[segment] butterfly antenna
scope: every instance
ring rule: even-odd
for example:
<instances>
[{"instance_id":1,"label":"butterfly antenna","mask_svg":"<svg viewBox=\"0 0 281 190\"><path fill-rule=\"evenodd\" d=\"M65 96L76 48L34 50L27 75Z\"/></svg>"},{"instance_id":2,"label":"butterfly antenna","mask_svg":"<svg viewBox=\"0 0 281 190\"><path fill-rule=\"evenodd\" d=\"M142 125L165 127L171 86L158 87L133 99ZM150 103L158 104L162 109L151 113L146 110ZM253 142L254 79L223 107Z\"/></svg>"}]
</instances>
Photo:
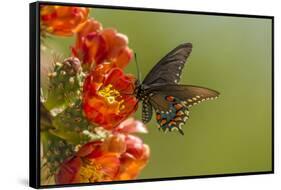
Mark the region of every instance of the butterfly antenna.
<instances>
[{"instance_id":1,"label":"butterfly antenna","mask_svg":"<svg viewBox=\"0 0 281 190\"><path fill-rule=\"evenodd\" d=\"M139 66L137 62L137 56L135 52L134 54L135 60L137 71L137 73L138 81L141 82L141 74L139 68Z\"/></svg>"}]
</instances>

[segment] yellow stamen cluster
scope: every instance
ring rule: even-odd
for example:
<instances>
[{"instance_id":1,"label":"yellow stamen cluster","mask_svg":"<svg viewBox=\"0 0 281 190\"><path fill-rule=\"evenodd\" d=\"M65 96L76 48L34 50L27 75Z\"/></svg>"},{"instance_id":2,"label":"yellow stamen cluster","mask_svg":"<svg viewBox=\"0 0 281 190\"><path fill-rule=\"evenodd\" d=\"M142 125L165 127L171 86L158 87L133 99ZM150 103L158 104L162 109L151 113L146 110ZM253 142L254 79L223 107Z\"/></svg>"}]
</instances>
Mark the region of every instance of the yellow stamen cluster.
<instances>
[{"instance_id":1,"label":"yellow stamen cluster","mask_svg":"<svg viewBox=\"0 0 281 190\"><path fill-rule=\"evenodd\" d=\"M85 183L101 181L102 180L104 175L101 170L102 169L100 165L99 165L93 161L85 159L83 162L82 167L80 169L79 176L80 180L83 184L84 181Z\"/></svg>"},{"instance_id":2,"label":"yellow stamen cluster","mask_svg":"<svg viewBox=\"0 0 281 190\"><path fill-rule=\"evenodd\" d=\"M110 84L108 85L104 88L100 89L102 90L99 90L98 94L101 96L102 96L106 99L109 104L112 104L116 102L116 97L120 96L119 90L118 92L117 90L113 88L111 84Z\"/></svg>"}]
</instances>

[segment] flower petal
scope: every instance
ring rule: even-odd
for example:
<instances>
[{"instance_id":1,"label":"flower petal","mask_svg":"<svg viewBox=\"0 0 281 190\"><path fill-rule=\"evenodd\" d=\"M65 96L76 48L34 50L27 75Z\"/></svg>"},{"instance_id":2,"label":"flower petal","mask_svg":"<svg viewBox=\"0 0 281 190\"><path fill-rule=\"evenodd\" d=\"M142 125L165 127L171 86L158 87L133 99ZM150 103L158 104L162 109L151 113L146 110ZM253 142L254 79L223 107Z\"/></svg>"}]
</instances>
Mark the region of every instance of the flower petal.
<instances>
[{"instance_id":1,"label":"flower petal","mask_svg":"<svg viewBox=\"0 0 281 190\"><path fill-rule=\"evenodd\" d=\"M127 47L124 48L119 51L119 52L112 61L116 67L123 68L121 69L125 68L132 59L133 57L133 53L131 49Z\"/></svg>"},{"instance_id":2,"label":"flower petal","mask_svg":"<svg viewBox=\"0 0 281 190\"><path fill-rule=\"evenodd\" d=\"M105 66L97 66L86 78L84 83L83 92L83 108L85 115L90 121L103 127L107 129L111 129L117 126L121 122L125 119L131 114L136 111L137 101L136 97L133 95L135 78L125 74L121 69L117 68L109 68L109 65L105 64Z\"/></svg>"},{"instance_id":3,"label":"flower petal","mask_svg":"<svg viewBox=\"0 0 281 190\"><path fill-rule=\"evenodd\" d=\"M147 145L143 145L143 152L142 156L138 159L137 159L129 153L122 154L121 159L120 157L121 165L119 173L116 178L118 180L127 180L134 179L138 176L140 172L145 166L147 164L150 153L149 152L149 148Z\"/></svg>"},{"instance_id":4,"label":"flower petal","mask_svg":"<svg viewBox=\"0 0 281 190\"><path fill-rule=\"evenodd\" d=\"M65 161L62 163L56 176L55 177L56 184L68 184L75 183L76 177L78 172L80 168L82 163L79 157L74 156L69 159Z\"/></svg>"},{"instance_id":5,"label":"flower petal","mask_svg":"<svg viewBox=\"0 0 281 190\"><path fill-rule=\"evenodd\" d=\"M84 24L77 29L77 38L75 46L72 49L72 54L82 60L83 64L88 65L96 64L97 65L102 64L105 62L110 62L112 67L118 67L123 69L130 61L132 58L132 50L128 48L128 40L127 36L119 33L114 29L108 28L110 29L103 29L100 23L94 20L87 20ZM90 69L86 67L86 69L91 70L91 66Z\"/></svg>"},{"instance_id":6,"label":"flower petal","mask_svg":"<svg viewBox=\"0 0 281 190\"><path fill-rule=\"evenodd\" d=\"M46 5L42 5L40 11L42 27L46 29L44 30L55 35L64 36L69 36L73 35L75 30L81 23L85 22L87 18L89 13L89 9L88 8L69 6L60 6Z\"/></svg>"},{"instance_id":7,"label":"flower petal","mask_svg":"<svg viewBox=\"0 0 281 190\"><path fill-rule=\"evenodd\" d=\"M111 136L106 139L105 140L103 144L103 151L108 152L118 153L121 154L125 152L126 151L125 136L123 135L113 135Z\"/></svg>"},{"instance_id":8,"label":"flower petal","mask_svg":"<svg viewBox=\"0 0 281 190\"><path fill-rule=\"evenodd\" d=\"M140 121L136 120L132 118L129 118L127 119L118 125L119 126L115 128L115 130L116 132L129 134L130 133L146 133L148 132L146 126Z\"/></svg>"},{"instance_id":9,"label":"flower petal","mask_svg":"<svg viewBox=\"0 0 281 190\"><path fill-rule=\"evenodd\" d=\"M85 157L90 155L90 157L93 157L92 153L94 152L96 157L100 155L101 153L100 147L101 147L102 142L100 141L96 141L94 142L90 142L82 146L76 154L77 156L81 157Z\"/></svg>"},{"instance_id":10,"label":"flower petal","mask_svg":"<svg viewBox=\"0 0 281 190\"><path fill-rule=\"evenodd\" d=\"M104 177L110 178L112 180L117 174L119 170L120 164L119 158L116 154L112 154L108 153L103 156L99 157L100 158L95 159L95 162L99 165L100 165L101 170L106 176Z\"/></svg>"}]
</instances>

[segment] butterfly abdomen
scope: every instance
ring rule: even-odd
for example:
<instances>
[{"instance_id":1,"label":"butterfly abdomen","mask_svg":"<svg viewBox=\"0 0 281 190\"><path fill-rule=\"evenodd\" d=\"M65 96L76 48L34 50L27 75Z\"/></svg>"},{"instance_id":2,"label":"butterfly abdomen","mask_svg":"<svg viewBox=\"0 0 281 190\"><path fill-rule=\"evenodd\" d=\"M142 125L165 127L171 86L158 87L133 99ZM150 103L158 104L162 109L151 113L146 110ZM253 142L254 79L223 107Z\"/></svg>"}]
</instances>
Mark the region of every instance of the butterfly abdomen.
<instances>
[{"instance_id":1,"label":"butterfly abdomen","mask_svg":"<svg viewBox=\"0 0 281 190\"><path fill-rule=\"evenodd\" d=\"M152 94L145 90L145 87L143 85L139 85L141 86L138 86L135 93L136 93L136 97L141 101L142 101L142 120L144 123L148 123L151 119L153 114L152 106L149 100L149 98Z\"/></svg>"}]
</instances>

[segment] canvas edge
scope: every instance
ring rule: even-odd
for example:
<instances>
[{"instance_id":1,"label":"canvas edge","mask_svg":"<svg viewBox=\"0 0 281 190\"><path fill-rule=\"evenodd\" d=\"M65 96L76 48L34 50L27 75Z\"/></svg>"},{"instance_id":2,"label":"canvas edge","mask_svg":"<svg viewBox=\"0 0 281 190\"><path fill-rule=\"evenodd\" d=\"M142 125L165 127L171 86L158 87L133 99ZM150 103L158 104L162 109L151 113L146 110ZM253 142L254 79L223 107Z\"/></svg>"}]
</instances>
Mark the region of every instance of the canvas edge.
<instances>
[{"instance_id":1,"label":"canvas edge","mask_svg":"<svg viewBox=\"0 0 281 190\"><path fill-rule=\"evenodd\" d=\"M272 163L272 168L271 170L273 174L275 171L275 143L274 145L275 139L275 135L274 131L275 121L274 122L275 116L274 117L275 111L274 101L275 94L274 96L275 89L274 91L275 85L274 79L275 73L274 75L275 69L274 71L275 53L275 42L274 44L275 32L274 17L272 17L271 20L271 73L272 71L271 78L272 76L271 81L271 93L272 97L271 102L272 113L271 130L271 140L272 140L271 144L272 148L271 146L272 155L271 153L272 158L271 165Z\"/></svg>"},{"instance_id":2,"label":"canvas edge","mask_svg":"<svg viewBox=\"0 0 281 190\"><path fill-rule=\"evenodd\" d=\"M30 135L29 139L30 143L29 150L29 186L35 188L46 188L71 187L97 185L103 185L144 182L162 181L171 180L197 179L200 178L223 177L229 177L251 175L274 174L274 101L274 16L262 15L235 14L229 13L207 12L198 11L176 10L151 8L133 7L120 6L102 5L75 3L55 2L48 1L37 1L30 4L30 55L30 100L30 116L29 120L30 126ZM265 171L234 173L218 174L191 176L185 176L161 178L141 179L135 180L89 183L58 185L40 185L40 113L40 91L40 19L40 5L60 5L73 6L97 8L101 8L125 10L146 11L159 12L163 12L204 15L222 16L237 17L252 18L267 19L271 20L271 27L272 33L271 37L272 49L272 79L271 83L272 89L272 127L272 145L272 160L271 162L272 166L271 170ZM37 155L35 159L33 155Z\"/></svg>"},{"instance_id":3,"label":"canvas edge","mask_svg":"<svg viewBox=\"0 0 281 190\"><path fill-rule=\"evenodd\" d=\"M142 11L146 11L170 13L181 13L185 14L190 13L188 14L206 15L221 16L240 17L256 18L269 19L273 18L275 16L269 15L264 15L244 14L232 13L216 12L198 11L194 11L175 9L168 9L141 7L132 7L124 6L110 5L90 4L78 3L62 2L42 1L37 1L38 3L46 5L63 5L70 6L87 7L92 8L90 7L101 8L112 9L125 10Z\"/></svg>"},{"instance_id":4,"label":"canvas edge","mask_svg":"<svg viewBox=\"0 0 281 190\"><path fill-rule=\"evenodd\" d=\"M35 188L40 188L40 128L40 105L39 107L40 99L40 77L40 54L39 52L40 44L39 15L39 2L29 3L29 186Z\"/></svg>"}]
</instances>

